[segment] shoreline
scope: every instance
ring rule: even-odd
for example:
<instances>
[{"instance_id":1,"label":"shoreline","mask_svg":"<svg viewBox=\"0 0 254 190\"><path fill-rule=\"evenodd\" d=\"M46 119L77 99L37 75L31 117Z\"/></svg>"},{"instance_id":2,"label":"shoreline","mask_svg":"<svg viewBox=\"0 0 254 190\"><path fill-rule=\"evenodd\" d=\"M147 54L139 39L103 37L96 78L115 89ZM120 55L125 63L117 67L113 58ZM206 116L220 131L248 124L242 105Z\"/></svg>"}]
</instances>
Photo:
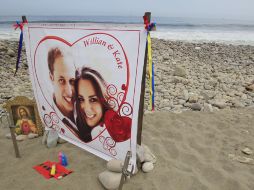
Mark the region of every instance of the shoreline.
<instances>
[{"instance_id":1,"label":"shoreline","mask_svg":"<svg viewBox=\"0 0 254 190\"><path fill-rule=\"evenodd\" d=\"M152 34L151 33L151 38L154 40L158 40L167 41L175 43L179 42L189 44L215 44L229 46L249 46L253 47L254 46L254 42L243 41L239 41L221 40L209 40L205 39L199 40L195 39L189 40L191 39L178 39L162 37L158 37L158 35ZM19 40L19 37L20 33L18 32L14 32L17 34L13 34L17 36L13 37L4 37L0 36L0 41L13 41L15 42Z\"/></svg>"}]
</instances>

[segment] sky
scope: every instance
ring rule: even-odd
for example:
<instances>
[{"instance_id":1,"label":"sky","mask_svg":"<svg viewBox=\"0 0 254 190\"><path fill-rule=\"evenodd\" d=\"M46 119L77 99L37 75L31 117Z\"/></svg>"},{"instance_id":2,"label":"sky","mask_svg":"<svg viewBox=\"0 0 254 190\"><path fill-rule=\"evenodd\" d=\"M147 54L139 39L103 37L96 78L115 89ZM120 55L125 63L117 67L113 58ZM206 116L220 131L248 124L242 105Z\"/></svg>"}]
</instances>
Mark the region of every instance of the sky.
<instances>
[{"instance_id":1,"label":"sky","mask_svg":"<svg viewBox=\"0 0 254 190\"><path fill-rule=\"evenodd\" d=\"M123 0L75 0L0 0L0 14L1 16L38 15L44 15L50 16L61 15L84 16L88 15L95 16L142 16L147 11L152 12L152 16L159 17L207 18L222 19L247 20L254 20L254 0Z\"/></svg>"}]
</instances>

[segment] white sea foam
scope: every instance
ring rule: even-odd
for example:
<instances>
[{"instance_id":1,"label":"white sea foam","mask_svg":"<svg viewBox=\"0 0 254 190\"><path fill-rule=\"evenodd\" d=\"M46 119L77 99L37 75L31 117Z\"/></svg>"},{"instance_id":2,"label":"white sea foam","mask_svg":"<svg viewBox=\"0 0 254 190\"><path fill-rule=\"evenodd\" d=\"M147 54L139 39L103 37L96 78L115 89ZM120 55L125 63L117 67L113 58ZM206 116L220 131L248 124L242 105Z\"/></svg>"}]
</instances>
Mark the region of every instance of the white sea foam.
<instances>
[{"instance_id":1,"label":"white sea foam","mask_svg":"<svg viewBox=\"0 0 254 190\"><path fill-rule=\"evenodd\" d=\"M220 27L206 27L202 26L193 28L184 24L183 26L172 26L157 26L157 31L152 31L150 35L154 38L169 40L176 40L192 42L196 43L203 42L212 42L228 44L243 45L254 45L254 30L253 26L249 27L238 28L232 27L224 27L226 26ZM15 30L9 26L5 25L0 27L0 39L13 39L17 40L19 38L20 30ZM108 26L119 27L121 25L116 24L109 24L104 24ZM127 28L127 24L121 24L122 28Z\"/></svg>"},{"instance_id":2,"label":"white sea foam","mask_svg":"<svg viewBox=\"0 0 254 190\"><path fill-rule=\"evenodd\" d=\"M0 28L0 39L15 40L19 39L20 31L17 30L16 32L13 28L13 30L4 28Z\"/></svg>"},{"instance_id":3,"label":"white sea foam","mask_svg":"<svg viewBox=\"0 0 254 190\"><path fill-rule=\"evenodd\" d=\"M212 42L228 44L241 45L254 45L254 31L243 31L237 30L239 31L208 30L181 30L170 29L166 30L160 30L152 32L151 33L151 37L168 40L178 40L192 42L196 43L201 42Z\"/></svg>"}]
</instances>

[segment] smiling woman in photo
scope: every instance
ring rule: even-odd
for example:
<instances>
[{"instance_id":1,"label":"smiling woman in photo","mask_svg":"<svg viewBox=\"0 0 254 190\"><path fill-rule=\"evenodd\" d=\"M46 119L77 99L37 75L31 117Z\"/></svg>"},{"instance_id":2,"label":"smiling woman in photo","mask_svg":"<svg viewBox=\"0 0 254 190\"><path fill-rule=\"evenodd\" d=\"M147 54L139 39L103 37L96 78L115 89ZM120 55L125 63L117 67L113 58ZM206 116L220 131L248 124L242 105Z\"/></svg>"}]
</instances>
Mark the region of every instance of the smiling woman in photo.
<instances>
[{"instance_id":1,"label":"smiling woman in photo","mask_svg":"<svg viewBox=\"0 0 254 190\"><path fill-rule=\"evenodd\" d=\"M100 74L96 71L88 67L84 67L80 70L76 71L75 89L76 99L76 106L75 110L76 114L76 123L79 133L79 138L85 142L88 142L92 140L91 132L93 128L97 126L103 122L104 115L106 111L111 108L107 102L106 85L104 80Z\"/></svg>"}]
</instances>

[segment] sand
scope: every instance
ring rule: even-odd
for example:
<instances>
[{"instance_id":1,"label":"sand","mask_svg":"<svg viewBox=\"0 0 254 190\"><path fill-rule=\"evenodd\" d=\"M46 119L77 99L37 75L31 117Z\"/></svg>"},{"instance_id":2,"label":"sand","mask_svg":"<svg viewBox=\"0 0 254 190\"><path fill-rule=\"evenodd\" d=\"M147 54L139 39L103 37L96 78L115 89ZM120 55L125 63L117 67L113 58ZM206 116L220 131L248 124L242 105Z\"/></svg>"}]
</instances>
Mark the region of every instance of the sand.
<instances>
[{"instance_id":1,"label":"sand","mask_svg":"<svg viewBox=\"0 0 254 190\"><path fill-rule=\"evenodd\" d=\"M145 189L194 190L205 189L214 190L220 189L227 190L250 190L254 189L254 161L247 164L233 159L232 155L244 157L248 157L254 159L254 155L246 155L240 151L247 146L254 151L254 141L253 137L254 131L253 125L254 121L254 108L245 108L236 110L224 110L212 113L198 112L186 112L179 114L164 112L157 112L145 115L142 142L150 147L150 148L157 157L157 162L153 171L149 173L144 173L141 171L125 184L123 189ZM1 146L0 157L0 165L1 169L0 176L0 189L7 189L11 190L22 189L30 190L35 189L59 189L63 190L72 189L103 189L97 177L106 167L105 161L69 143L66 143L50 149L41 144L41 138L28 140L18 143L22 158L15 158L12 141L5 138L4 134L8 132L8 128L1 128L0 133L0 142ZM67 155L69 162L68 168L75 172L58 181L54 179L47 180L37 173L32 167L47 160L57 161L57 155L59 151L63 151Z\"/></svg>"},{"instance_id":2,"label":"sand","mask_svg":"<svg viewBox=\"0 0 254 190\"><path fill-rule=\"evenodd\" d=\"M148 105L148 88L146 89L145 102L145 113L143 127L142 142L150 147L153 152L157 157L157 162L153 171L145 174L141 171L126 182L123 189L138 190L254 190L254 154L246 155L241 151L246 147L254 152L254 91L246 90L246 86L254 81L254 46L238 46L209 43L201 43L197 44L182 42L176 42L153 39L153 59L155 63L155 112L151 113L147 111ZM11 140L4 137L9 131L5 123L0 123L0 190L21 190L48 189L75 190L92 189L99 190L103 188L98 179L98 174L106 169L106 161L99 158L69 143L62 144L50 149L41 144L41 137L35 139L18 142L22 158L16 158ZM26 64L26 59L23 50L22 65L17 76L13 77L16 59L17 41L0 41L0 118L3 111L2 105L9 98L21 95L33 98L33 94ZM54 179L46 180L31 167L49 160L57 161L58 151L62 151L67 155L69 163L68 168L75 172L58 181ZM247 164L245 159L250 158Z\"/></svg>"}]
</instances>

